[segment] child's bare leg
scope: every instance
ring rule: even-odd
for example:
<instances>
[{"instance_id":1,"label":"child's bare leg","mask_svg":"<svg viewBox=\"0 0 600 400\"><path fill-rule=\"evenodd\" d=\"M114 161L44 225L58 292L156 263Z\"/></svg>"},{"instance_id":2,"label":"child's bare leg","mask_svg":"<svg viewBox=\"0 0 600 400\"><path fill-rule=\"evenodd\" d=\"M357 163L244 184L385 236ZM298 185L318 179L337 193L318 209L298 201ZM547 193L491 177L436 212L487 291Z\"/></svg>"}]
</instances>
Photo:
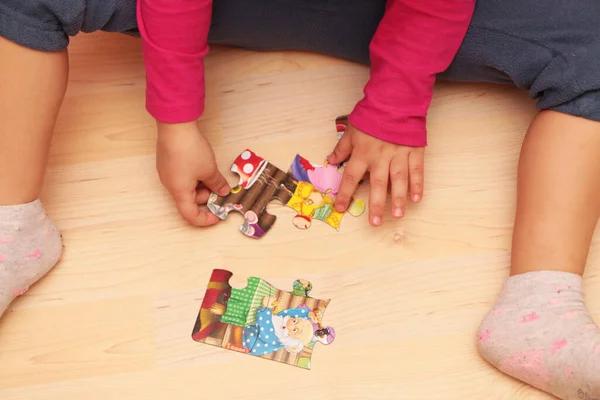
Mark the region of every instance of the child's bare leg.
<instances>
[{"instance_id":1,"label":"child's bare leg","mask_svg":"<svg viewBox=\"0 0 600 400\"><path fill-rule=\"evenodd\" d=\"M62 101L67 83L68 63L66 51L50 53L34 51L20 46L0 37L0 122L0 205L23 204L37 199L41 190L51 138L58 111Z\"/></svg>"},{"instance_id":2,"label":"child's bare leg","mask_svg":"<svg viewBox=\"0 0 600 400\"><path fill-rule=\"evenodd\" d=\"M600 399L600 332L590 316L584 302L581 277L583 273L591 240L600 212L600 123L551 111L543 111L530 127L523 146L519 168L517 213L514 232L511 274L494 308L485 318L478 334L480 352L491 363L505 373L564 399Z\"/></svg>"},{"instance_id":3,"label":"child's bare leg","mask_svg":"<svg viewBox=\"0 0 600 400\"><path fill-rule=\"evenodd\" d=\"M38 199L44 177L52 133L59 108L63 98L67 82L68 62L66 52L46 53L29 50L0 37L0 115L0 317L14 298L47 273L56 263L62 251L60 235L52 221L46 215Z\"/></svg>"},{"instance_id":4,"label":"child's bare leg","mask_svg":"<svg viewBox=\"0 0 600 400\"><path fill-rule=\"evenodd\" d=\"M582 275L585 267L589 247L600 212L600 123L546 110L532 124L524 142L519 168L517 212L513 240L511 275L543 270L557 270Z\"/></svg>"}]
</instances>

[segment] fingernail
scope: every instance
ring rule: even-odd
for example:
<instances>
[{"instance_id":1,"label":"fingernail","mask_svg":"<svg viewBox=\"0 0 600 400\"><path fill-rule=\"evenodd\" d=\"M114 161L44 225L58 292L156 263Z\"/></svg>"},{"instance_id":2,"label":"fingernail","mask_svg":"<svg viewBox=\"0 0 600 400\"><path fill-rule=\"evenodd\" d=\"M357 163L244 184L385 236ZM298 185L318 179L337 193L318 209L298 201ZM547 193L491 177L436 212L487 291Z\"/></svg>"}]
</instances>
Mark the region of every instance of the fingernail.
<instances>
[{"instance_id":1,"label":"fingernail","mask_svg":"<svg viewBox=\"0 0 600 400\"><path fill-rule=\"evenodd\" d=\"M345 212L346 208L346 205L342 203L337 203L339 204L335 204L335 209L339 212Z\"/></svg>"},{"instance_id":2,"label":"fingernail","mask_svg":"<svg viewBox=\"0 0 600 400\"><path fill-rule=\"evenodd\" d=\"M400 208L394 208L393 213L394 217L395 217L399 218L403 216L403 210Z\"/></svg>"},{"instance_id":3,"label":"fingernail","mask_svg":"<svg viewBox=\"0 0 600 400\"><path fill-rule=\"evenodd\" d=\"M413 198L412 196L414 202L419 202L421 200L421 196L417 194L415 194L414 196L413 194Z\"/></svg>"},{"instance_id":4,"label":"fingernail","mask_svg":"<svg viewBox=\"0 0 600 400\"><path fill-rule=\"evenodd\" d=\"M381 223L381 218L378 216L374 216L372 219L372 223L375 225L380 225Z\"/></svg>"}]
</instances>

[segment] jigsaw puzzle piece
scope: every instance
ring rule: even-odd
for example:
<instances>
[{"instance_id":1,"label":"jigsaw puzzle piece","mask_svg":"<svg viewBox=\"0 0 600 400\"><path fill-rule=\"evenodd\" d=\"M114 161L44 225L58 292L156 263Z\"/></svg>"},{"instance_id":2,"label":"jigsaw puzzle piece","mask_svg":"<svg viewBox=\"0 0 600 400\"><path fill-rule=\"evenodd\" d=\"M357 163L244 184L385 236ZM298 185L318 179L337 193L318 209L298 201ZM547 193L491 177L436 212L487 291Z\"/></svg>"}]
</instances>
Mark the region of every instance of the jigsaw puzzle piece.
<instances>
[{"instance_id":1,"label":"jigsaw puzzle piece","mask_svg":"<svg viewBox=\"0 0 600 400\"><path fill-rule=\"evenodd\" d=\"M212 273L206 293L204 297L196 323L194 327L192 336L195 341L205 340L210 335L222 327L221 318L225 311L232 287L228 283L232 273L228 271L215 269Z\"/></svg>"},{"instance_id":2,"label":"jigsaw puzzle piece","mask_svg":"<svg viewBox=\"0 0 600 400\"><path fill-rule=\"evenodd\" d=\"M258 178L263 171L267 164L267 161L250 150L245 150L235 160L231 167L231 171L239 175L240 180L238 185L243 188L249 189Z\"/></svg>"},{"instance_id":3,"label":"jigsaw puzzle piece","mask_svg":"<svg viewBox=\"0 0 600 400\"><path fill-rule=\"evenodd\" d=\"M242 339L245 348L249 350L250 354L260 356L267 356L281 351L281 355L293 355L297 366L298 355L305 350L311 354L316 342L320 342L327 345L332 343L335 337L335 330L330 327L323 327L320 320L323 312L303 304L290 308L292 306L282 306L278 300L271 302L271 308L266 303L257 311L255 324L245 327Z\"/></svg>"},{"instance_id":4,"label":"jigsaw puzzle piece","mask_svg":"<svg viewBox=\"0 0 600 400\"><path fill-rule=\"evenodd\" d=\"M242 289L232 288L226 311L221 318L221 322L227 323L244 327L256 323L255 318L263 300L266 297L275 295L277 289L262 279L254 277L250 277L246 287Z\"/></svg>"},{"instance_id":5,"label":"jigsaw puzzle piece","mask_svg":"<svg viewBox=\"0 0 600 400\"><path fill-rule=\"evenodd\" d=\"M324 315L325 309L329 303L328 301L325 305L321 304L313 310L314 317L316 322L314 337L315 343L319 342L326 345L330 344L334 341L335 337L335 329L330 326L323 326L322 321Z\"/></svg>"},{"instance_id":6,"label":"jigsaw puzzle piece","mask_svg":"<svg viewBox=\"0 0 600 400\"><path fill-rule=\"evenodd\" d=\"M319 300L307 296L313 286L309 281L299 279L294 282L292 291L281 291L259 278L249 278L247 287L243 289L232 289L228 282L231 275L230 271L214 270L193 334L194 340L204 343L305 368L310 369L312 353L316 343L331 344L335 337L335 330L328 326L324 327L322 323L323 313L331 300ZM213 308L214 303L221 305L214 295L208 295L215 285L220 289L229 287L229 295L225 302L225 312L218 315L218 323L223 326L219 329L214 329L210 335L200 335L202 316L205 311ZM241 314L236 306L243 304ZM226 324L225 320L233 321ZM244 326L238 325L243 322Z\"/></svg>"},{"instance_id":7,"label":"jigsaw puzzle piece","mask_svg":"<svg viewBox=\"0 0 600 400\"><path fill-rule=\"evenodd\" d=\"M335 338L335 332L334 328L329 326L323 327L322 320L324 315L325 309L329 304L330 300L326 300L324 301L318 301L312 310L312 314L309 314L313 321L314 334L313 343L320 342L324 344L331 344ZM293 284L293 289L291 293L296 297L305 297L310 300L309 294L313 287L312 283L310 281L302 279L297 279Z\"/></svg>"},{"instance_id":8,"label":"jigsaw puzzle piece","mask_svg":"<svg viewBox=\"0 0 600 400\"><path fill-rule=\"evenodd\" d=\"M340 226L344 213L338 212L334 206L335 197L339 190L343 175L343 166L329 164L319 165L313 163L297 154L288 172L299 182L293 195L287 205L295 210L298 214L293 220L294 225L300 229L308 229L311 225L313 219L321 220L337 230ZM348 210L349 214L356 217L362 215L365 209L364 201L352 199Z\"/></svg>"},{"instance_id":9,"label":"jigsaw puzzle piece","mask_svg":"<svg viewBox=\"0 0 600 400\"><path fill-rule=\"evenodd\" d=\"M252 355L260 356L280 361L285 360L287 355L288 362L304 368L310 368L310 357L315 344L319 342L327 345L332 343L335 338L335 331L331 326L323 327L322 320L325 309L331 300L319 300L308 297L308 293L312 290L312 283L306 280L299 279L294 282L292 292L279 291L275 296L268 296L263 299L262 306L258 311L255 325L244 328L243 342ZM275 332L275 340L272 339Z\"/></svg>"},{"instance_id":10,"label":"jigsaw puzzle piece","mask_svg":"<svg viewBox=\"0 0 600 400\"><path fill-rule=\"evenodd\" d=\"M308 229L312 223L312 219L317 219L325 222L336 229L340 229L339 228L343 214L334 209L333 200L331 197L320 192L310 183L306 182L298 182L296 190L287 205L298 213L293 220L294 225L300 229Z\"/></svg>"},{"instance_id":11,"label":"jigsaw puzzle piece","mask_svg":"<svg viewBox=\"0 0 600 400\"><path fill-rule=\"evenodd\" d=\"M343 174L343 165L339 166L328 164L322 165L314 164L297 154L287 173L283 171L249 150L244 150L234 162L230 170L239 176L239 184L226 196L219 196L212 192L207 205L209 210L224 221L232 210L244 216L244 222L238 229L247 236L257 238L263 237L275 223L276 217L266 211L267 205L275 198L298 213L293 219L293 224L300 229L308 229L314 219L320 220L338 230L344 214L337 211L334 206L334 201L339 189ZM352 199L348 212L351 216L360 216L365 210L364 202Z\"/></svg>"},{"instance_id":12,"label":"jigsaw puzzle piece","mask_svg":"<svg viewBox=\"0 0 600 400\"><path fill-rule=\"evenodd\" d=\"M312 290L312 283L306 280L301 279L297 279L299 280L294 281L292 294L296 296L299 296L308 297L309 292Z\"/></svg>"},{"instance_id":13,"label":"jigsaw puzzle piece","mask_svg":"<svg viewBox=\"0 0 600 400\"><path fill-rule=\"evenodd\" d=\"M261 238L269 231L277 218L266 211L267 206L272 200L277 199L285 205L291 198L296 189L296 183L292 176L278 168L249 150L245 150L235 161L231 170L239 175L240 179L239 185L232 189L227 196L220 196L211 192L207 206L211 212L224 221L232 210L241 213L244 217L244 222L238 229L247 236L255 238Z\"/></svg>"}]
</instances>

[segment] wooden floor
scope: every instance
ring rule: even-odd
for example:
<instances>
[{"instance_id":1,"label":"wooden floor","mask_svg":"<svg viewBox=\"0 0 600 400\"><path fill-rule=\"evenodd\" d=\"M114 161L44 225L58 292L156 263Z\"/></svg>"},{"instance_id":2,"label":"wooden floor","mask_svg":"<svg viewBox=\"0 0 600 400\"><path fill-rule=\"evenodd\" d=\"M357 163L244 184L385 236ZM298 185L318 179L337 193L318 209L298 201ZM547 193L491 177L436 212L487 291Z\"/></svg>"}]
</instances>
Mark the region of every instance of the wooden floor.
<instances>
[{"instance_id":1,"label":"wooden floor","mask_svg":"<svg viewBox=\"0 0 600 400\"><path fill-rule=\"evenodd\" d=\"M500 374L478 357L473 339L480 319L493 302L508 271L508 255L515 200L516 165L522 137L536 109L526 94L509 87L439 83L429 117L430 145L426 154L426 196L422 205L410 208L404 221L394 222L388 213L382 228L370 228L366 218L345 218L340 233L319 222L308 231L298 231L291 222L293 211L274 204L271 211L280 217L271 234L257 242L245 237L236 230L242 219L236 216L212 229L194 229L183 223L157 178L154 167L155 125L144 109L144 74L138 39L112 34L78 37L72 44L70 86L56 130L43 201L65 236L66 256L56 269L18 301L0 323L0 398L4 400L205 399L548 399L543 394ZM284 169L297 152L319 162L336 143L334 118L352 109L369 74L365 67L310 54L252 52L215 47L207 61L207 111L201 125L216 149L222 171L247 146ZM333 298L324 318L339 334L332 346L316 345L311 372L193 342L190 335L212 268L225 268L235 272L234 286L243 287L246 276L259 276L281 288L290 288L295 277L312 280L314 297ZM586 281L589 304L596 317L600 317L600 239L595 236ZM368 198L364 187L358 197Z\"/></svg>"}]
</instances>

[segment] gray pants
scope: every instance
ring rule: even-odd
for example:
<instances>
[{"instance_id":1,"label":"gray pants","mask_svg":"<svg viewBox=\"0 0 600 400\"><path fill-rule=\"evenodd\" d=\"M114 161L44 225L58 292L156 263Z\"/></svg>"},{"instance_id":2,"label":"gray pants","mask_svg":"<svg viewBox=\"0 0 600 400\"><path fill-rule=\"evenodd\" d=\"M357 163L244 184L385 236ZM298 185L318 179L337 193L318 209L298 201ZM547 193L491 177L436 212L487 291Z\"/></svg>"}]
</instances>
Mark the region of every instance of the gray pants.
<instances>
[{"instance_id":1,"label":"gray pants","mask_svg":"<svg viewBox=\"0 0 600 400\"><path fill-rule=\"evenodd\" d=\"M476 10L467 35L452 65L439 77L447 80L507 83L513 83L529 92L541 109L550 109L600 122L600 69L596 66L600 61L600 0L478 0ZM385 0L215 0L209 42L260 50L301 50L317 52L369 64L368 45L384 12ZM115 32L136 32L135 0L0 0L0 35L21 45L43 51L53 51L67 48L69 37L78 33L101 30Z\"/></svg>"}]
</instances>

